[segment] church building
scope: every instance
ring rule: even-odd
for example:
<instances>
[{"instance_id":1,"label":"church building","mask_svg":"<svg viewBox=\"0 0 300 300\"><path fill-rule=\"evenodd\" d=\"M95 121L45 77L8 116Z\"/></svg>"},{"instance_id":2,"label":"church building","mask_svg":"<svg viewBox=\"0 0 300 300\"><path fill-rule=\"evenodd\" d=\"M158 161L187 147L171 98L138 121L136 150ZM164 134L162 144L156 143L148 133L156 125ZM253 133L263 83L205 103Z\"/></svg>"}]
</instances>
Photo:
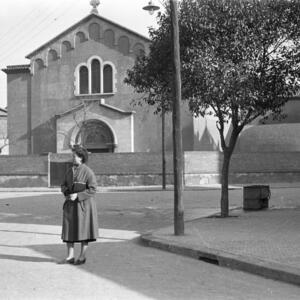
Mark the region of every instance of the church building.
<instances>
[{"instance_id":1,"label":"church building","mask_svg":"<svg viewBox=\"0 0 300 300\"><path fill-rule=\"evenodd\" d=\"M81 142L90 152L155 152L161 150L162 117L153 113L153 107L133 105L133 101L140 96L133 93L133 88L124 83L127 72L134 64L136 58L147 53L149 45L149 39L137 33L100 16L95 4L90 14L66 30L26 56L31 62L27 65L18 65L8 66L3 70L7 75L8 133L10 140L10 155L16 155L37 154L69 152L72 144ZM172 137L171 116L166 116L165 127L165 141L167 150L172 148ZM192 121L192 115L183 112L183 126L191 127ZM185 140L185 150L191 150L193 134L187 134Z\"/></svg>"}]
</instances>

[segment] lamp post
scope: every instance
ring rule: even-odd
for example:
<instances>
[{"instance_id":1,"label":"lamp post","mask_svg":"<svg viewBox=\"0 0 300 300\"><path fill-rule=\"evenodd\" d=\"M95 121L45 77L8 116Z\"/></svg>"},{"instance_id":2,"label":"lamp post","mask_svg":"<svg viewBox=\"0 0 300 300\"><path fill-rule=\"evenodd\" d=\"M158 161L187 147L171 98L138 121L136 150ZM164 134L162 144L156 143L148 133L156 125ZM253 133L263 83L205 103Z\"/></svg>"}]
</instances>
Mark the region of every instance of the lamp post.
<instances>
[{"instance_id":1,"label":"lamp post","mask_svg":"<svg viewBox=\"0 0 300 300\"><path fill-rule=\"evenodd\" d=\"M172 89L173 99L173 110L172 114L173 132L173 159L174 181L174 231L175 235L184 235L184 210L182 197L183 191L183 161L182 138L180 108L181 100L181 85L180 62L179 28L178 23L178 0L169 0L171 13L172 48L173 52L172 59L174 72ZM148 6L142 8L152 13L160 8L156 6L150 1Z\"/></svg>"}]
</instances>

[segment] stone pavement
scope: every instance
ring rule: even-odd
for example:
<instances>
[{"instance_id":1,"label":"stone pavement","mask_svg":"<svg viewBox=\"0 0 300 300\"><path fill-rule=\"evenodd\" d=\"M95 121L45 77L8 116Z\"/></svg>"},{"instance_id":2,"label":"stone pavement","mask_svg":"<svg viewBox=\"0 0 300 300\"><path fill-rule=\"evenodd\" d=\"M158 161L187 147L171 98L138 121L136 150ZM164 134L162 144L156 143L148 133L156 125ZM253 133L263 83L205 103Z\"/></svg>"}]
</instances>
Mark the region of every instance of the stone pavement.
<instances>
[{"instance_id":1,"label":"stone pavement","mask_svg":"<svg viewBox=\"0 0 300 300\"><path fill-rule=\"evenodd\" d=\"M146 245L184 255L215 264L256 274L294 284L300 285L300 236L299 232L300 226L300 199L298 200L300 190L299 186L274 185L271 198L273 202L269 209L257 211L246 212L237 207L231 207L230 218L219 218L214 207L185 209L185 236L175 236L173 226L164 228L143 234L141 239ZM65 249L60 245L53 250L55 254L48 255L49 244L55 244L59 238L59 226L39 225L30 225L7 223L1 223L2 241L0 247L4 253L11 252L1 256L15 259L19 259L23 262L32 261L32 251L39 254L36 261L41 260L40 253L44 253L44 262L51 262L56 258L62 257ZM36 188L18 189L0 188L2 197L22 197L24 192L35 194L48 192L53 193L59 193L59 189ZM112 232L108 232L107 240L121 240L131 239L132 232L120 231L120 236L111 237ZM154 190L158 187L139 187L138 189ZM218 192L219 186L207 186L206 189L214 189ZM126 190L126 188L117 187L111 190ZM29 244L27 235L33 235ZM5 282L0 287L7 286ZM24 253L24 249L27 249L28 253ZM23 245L26 239L26 247ZM132 187L127 189L136 190ZM51 271L56 272L55 268Z\"/></svg>"},{"instance_id":2,"label":"stone pavement","mask_svg":"<svg viewBox=\"0 0 300 300\"><path fill-rule=\"evenodd\" d=\"M179 254L184 255L215 264L244 271L293 284L300 285L300 206L293 208L278 208L274 207L269 209L256 211L245 211L241 209L234 209L230 211L230 217L226 218L221 218L216 214L191 220L185 222L185 234L182 236L175 236L173 226L164 228L151 232L145 234L141 236L141 241L146 245Z\"/></svg>"}]
</instances>

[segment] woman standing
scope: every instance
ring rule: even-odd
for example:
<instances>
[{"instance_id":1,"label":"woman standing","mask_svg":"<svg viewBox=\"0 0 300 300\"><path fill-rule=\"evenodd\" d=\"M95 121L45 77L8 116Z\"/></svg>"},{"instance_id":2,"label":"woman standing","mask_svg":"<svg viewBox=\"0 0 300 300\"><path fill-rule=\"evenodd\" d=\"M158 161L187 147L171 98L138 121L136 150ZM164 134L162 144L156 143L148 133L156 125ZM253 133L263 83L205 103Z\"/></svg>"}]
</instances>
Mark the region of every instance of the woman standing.
<instances>
[{"instance_id":1,"label":"woman standing","mask_svg":"<svg viewBox=\"0 0 300 300\"><path fill-rule=\"evenodd\" d=\"M79 145L75 145L72 150L73 154L73 167L69 169L66 173L64 181L61 186L61 190L65 197L63 208L62 241L66 242L68 257L59 263L66 263L78 265L84 264L86 261L86 252L88 247L88 243L96 240L98 236L98 232L97 209L95 201L93 197L96 192L96 187L97 185L96 178L92 170L85 164L88 159L88 153L86 149ZM74 243L79 242L81 243L81 250L78 258L75 261L74 252Z\"/></svg>"}]
</instances>

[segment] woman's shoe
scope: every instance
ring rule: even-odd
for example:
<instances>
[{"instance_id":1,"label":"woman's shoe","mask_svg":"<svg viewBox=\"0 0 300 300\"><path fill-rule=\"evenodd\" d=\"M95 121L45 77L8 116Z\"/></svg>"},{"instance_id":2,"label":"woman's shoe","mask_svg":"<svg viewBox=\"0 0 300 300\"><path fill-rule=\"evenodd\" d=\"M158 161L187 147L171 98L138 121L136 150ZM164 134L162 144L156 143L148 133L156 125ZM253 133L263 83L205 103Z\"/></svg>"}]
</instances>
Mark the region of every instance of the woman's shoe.
<instances>
[{"instance_id":1,"label":"woman's shoe","mask_svg":"<svg viewBox=\"0 0 300 300\"><path fill-rule=\"evenodd\" d=\"M82 260L79 259L74 262L74 265L80 265L85 264L86 260L86 258L85 258Z\"/></svg>"},{"instance_id":2,"label":"woman's shoe","mask_svg":"<svg viewBox=\"0 0 300 300\"><path fill-rule=\"evenodd\" d=\"M75 264L75 258L70 258L72 259L63 259L63 260L58 262L58 264Z\"/></svg>"}]
</instances>

